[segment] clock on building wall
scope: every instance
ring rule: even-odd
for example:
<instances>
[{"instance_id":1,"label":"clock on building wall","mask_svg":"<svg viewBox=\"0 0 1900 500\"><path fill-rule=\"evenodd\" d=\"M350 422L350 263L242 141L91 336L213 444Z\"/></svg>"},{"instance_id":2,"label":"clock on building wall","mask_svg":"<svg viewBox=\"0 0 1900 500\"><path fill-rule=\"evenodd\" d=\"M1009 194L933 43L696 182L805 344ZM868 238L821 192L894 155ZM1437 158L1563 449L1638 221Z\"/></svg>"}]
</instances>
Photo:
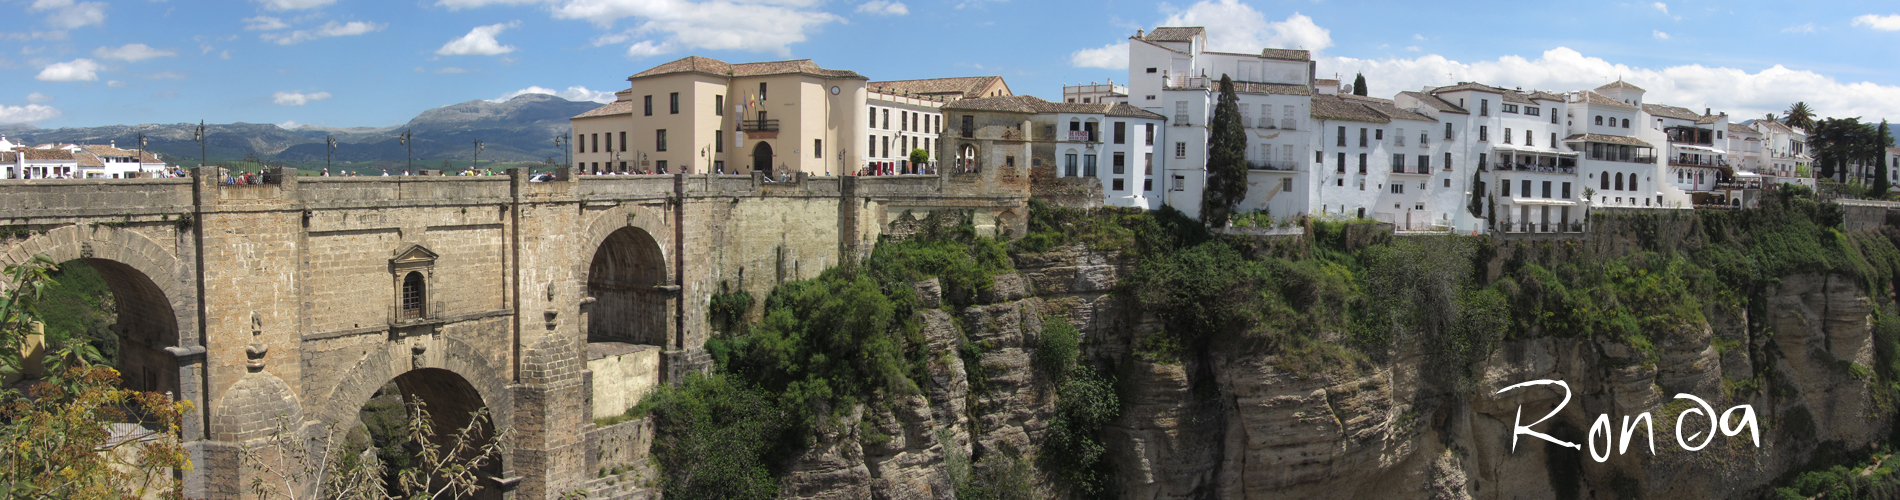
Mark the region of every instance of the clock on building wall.
<instances>
[{"instance_id":1,"label":"clock on building wall","mask_svg":"<svg viewBox=\"0 0 1900 500\"><path fill-rule=\"evenodd\" d=\"M836 86L832 86L830 90L833 95L839 95L841 91L840 87Z\"/></svg>"}]
</instances>

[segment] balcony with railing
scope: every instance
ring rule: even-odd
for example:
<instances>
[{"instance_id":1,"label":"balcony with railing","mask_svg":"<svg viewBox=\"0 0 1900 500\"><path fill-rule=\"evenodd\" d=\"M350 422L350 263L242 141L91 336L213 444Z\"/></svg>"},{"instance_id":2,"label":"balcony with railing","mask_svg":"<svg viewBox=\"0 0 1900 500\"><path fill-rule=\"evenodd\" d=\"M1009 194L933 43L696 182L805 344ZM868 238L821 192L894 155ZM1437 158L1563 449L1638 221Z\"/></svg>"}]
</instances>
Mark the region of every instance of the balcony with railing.
<instances>
[{"instance_id":1,"label":"balcony with railing","mask_svg":"<svg viewBox=\"0 0 1900 500\"><path fill-rule=\"evenodd\" d=\"M1507 162L1494 162L1491 168L1497 171L1504 172L1509 171L1571 175L1576 175L1576 167L1569 165L1553 165Z\"/></svg>"},{"instance_id":2,"label":"balcony with railing","mask_svg":"<svg viewBox=\"0 0 1900 500\"><path fill-rule=\"evenodd\" d=\"M1683 155L1669 159L1669 165L1674 166L1709 167L1726 168L1731 165L1725 159L1705 157L1701 157L1690 155Z\"/></svg>"},{"instance_id":3,"label":"balcony with railing","mask_svg":"<svg viewBox=\"0 0 1900 500\"><path fill-rule=\"evenodd\" d=\"M1645 164L1652 165L1656 163L1656 157L1653 155L1631 155L1627 156L1605 153L1607 154L1590 154L1585 159L1597 161L1606 161Z\"/></svg>"},{"instance_id":4,"label":"balcony with railing","mask_svg":"<svg viewBox=\"0 0 1900 500\"><path fill-rule=\"evenodd\" d=\"M775 132L780 130L780 120L776 119L764 119L760 120L740 120L740 130L747 132Z\"/></svg>"},{"instance_id":5,"label":"balcony with railing","mask_svg":"<svg viewBox=\"0 0 1900 500\"><path fill-rule=\"evenodd\" d=\"M1278 171L1296 171L1299 167L1299 161L1253 160L1247 160L1249 170Z\"/></svg>"},{"instance_id":6,"label":"balcony with railing","mask_svg":"<svg viewBox=\"0 0 1900 500\"><path fill-rule=\"evenodd\" d=\"M1669 127L1664 130L1670 143L1713 146L1713 130L1689 127Z\"/></svg>"},{"instance_id":7,"label":"balcony with railing","mask_svg":"<svg viewBox=\"0 0 1900 500\"><path fill-rule=\"evenodd\" d=\"M1071 130L1067 132L1065 140L1069 142L1097 142L1095 137L1093 131L1083 130Z\"/></svg>"}]
</instances>

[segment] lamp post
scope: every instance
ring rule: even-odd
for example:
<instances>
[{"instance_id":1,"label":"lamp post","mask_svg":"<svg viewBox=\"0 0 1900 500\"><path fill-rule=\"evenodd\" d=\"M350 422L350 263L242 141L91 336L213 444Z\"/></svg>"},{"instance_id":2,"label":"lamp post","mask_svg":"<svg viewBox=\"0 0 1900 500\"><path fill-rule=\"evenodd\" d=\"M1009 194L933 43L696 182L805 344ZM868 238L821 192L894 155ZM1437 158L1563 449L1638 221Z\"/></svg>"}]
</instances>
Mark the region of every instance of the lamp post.
<instances>
[{"instance_id":1,"label":"lamp post","mask_svg":"<svg viewBox=\"0 0 1900 500\"><path fill-rule=\"evenodd\" d=\"M572 164L568 149L566 147L567 140L565 135L555 135L554 140L555 146L559 149L563 151L564 165L570 165Z\"/></svg>"},{"instance_id":2,"label":"lamp post","mask_svg":"<svg viewBox=\"0 0 1900 500\"><path fill-rule=\"evenodd\" d=\"M327 175L331 166L333 154L337 147L337 140L332 136L326 136L326 163L325 174Z\"/></svg>"},{"instance_id":3,"label":"lamp post","mask_svg":"<svg viewBox=\"0 0 1900 500\"><path fill-rule=\"evenodd\" d=\"M409 171L413 171L413 138L410 130L406 129L403 133L399 135L399 143L405 147Z\"/></svg>"},{"instance_id":4,"label":"lamp post","mask_svg":"<svg viewBox=\"0 0 1900 500\"><path fill-rule=\"evenodd\" d=\"M139 164L139 168L140 172L144 172L143 164L144 166L143 158L147 145L147 137L140 132L137 136L138 152L136 160Z\"/></svg>"},{"instance_id":5,"label":"lamp post","mask_svg":"<svg viewBox=\"0 0 1900 500\"><path fill-rule=\"evenodd\" d=\"M476 139L473 141L474 149L474 164L471 168L478 169L479 167L479 153L483 150L484 144L480 139Z\"/></svg>"},{"instance_id":6,"label":"lamp post","mask_svg":"<svg viewBox=\"0 0 1900 500\"><path fill-rule=\"evenodd\" d=\"M194 139L201 144L201 162L200 167L206 166L207 163L206 130L202 119L201 124L194 130Z\"/></svg>"}]
</instances>

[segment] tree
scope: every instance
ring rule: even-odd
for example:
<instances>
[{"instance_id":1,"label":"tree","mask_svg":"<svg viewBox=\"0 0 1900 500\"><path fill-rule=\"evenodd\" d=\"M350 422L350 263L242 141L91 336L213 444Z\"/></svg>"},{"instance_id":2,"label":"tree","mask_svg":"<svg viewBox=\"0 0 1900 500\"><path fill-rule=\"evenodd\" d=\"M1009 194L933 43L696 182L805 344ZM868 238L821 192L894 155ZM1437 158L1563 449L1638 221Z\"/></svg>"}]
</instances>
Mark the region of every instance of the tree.
<instances>
[{"instance_id":1,"label":"tree","mask_svg":"<svg viewBox=\"0 0 1900 500\"><path fill-rule=\"evenodd\" d=\"M1245 195L1247 170L1245 159L1247 140L1244 130L1244 124L1240 121L1238 101L1231 78L1224 74L1219 82L1220 92L1212 121L1206 167L1207 171L1207 185L1203 194L1202 213L1202 223L1218 227L1226 226L1228 218Z\"/></svg>"},{"instance_id":2,"label":"tree","mask_svg":"<svg viewBox=\"0 0 1900 500\"><path fill-rule=\"evenodd\" d=\"M1484 198L1486 187L1479 171L1474 169L1471 184L1471 196L1467 208L1472 216L1481 218L1486 217L1485 213Z\"/></svg>"},{"instance_id":3,"label":"tree","mask_svg":"<svg viewBox=\"0 0 1900 500\"><path fill-rule=\"evenodd\" d=\"M1803 102L1797 102L1792 105L1784 114L1782 121L1788 126L1800 128L1806 130L1810 130L1817 124L1814 120L1814 114L1810 107Z\"/></svg>"},{"instance_id":4,"label":"tree","mask_svg":"<svg viewBox=\"0 0 1900 500\"><path fill-rule=\"evenodd\" d=\"M258 445L242 445L238 454L244 466L256 472L248 487L256 498L295 500L305 498L344 500L373 500L466 498L481 490L482 468L497 462L509 448L509 429L505 428L496 436L483 439L492 418L485 406L471 413L468 423L459 429L438 429L425 404L419 400L407 403L407 422L403 426L414 454L412 465L391 470L378 458L375 447L349 441L346 431L333 424L310 436L295 429L282 415L275 430Z\"/></svg>"},{"instance_id":5,"label":"tree","mask_svg":"<svg viewBox=\"0 0 1900 500\"><path fill-rule=\"evenodd\" d=\"M1366 87L1366 81L1363 74L1356 74L1352 87L1352 94L1360 96L1369 96Z\"/></svg>"},{"instance_id":6,"label":"tree","mask_svg":"<svg viewBox=\"0 0 1900 500\"><path fill-rule=\"evenodd\" d=\"M915 149L911 150L908 156L911 163L919 165L927 163L929 160L929 153L920 147Z\"/></svg>"},{"instance_id":7,"label":"tree","mask_svg":"<svg viewBox=\"0 0 1900 500\"><path fill-rule=\"evenodd\" d=\"M1887 122L1883 119L1877 128L1874 142L1867 152L1867 157L1875 167L1873 171L1875 178L1872 184L1871 195L1874 199L1886 199L1890 184L1888 178L1888 168L1885 158L1885 149L1891 145L1892 141Z\"/></svg>"},{"instance_id":8,"label":"tree","mask_svg":"<svg viewBox=\"0 0 1900 500\"><path fill-rule=\"evenodd\" d=\"M0 390L0 439L0 496L11 498L176 498L182 484L169 473L188 464L180 438L181 416L191 408L190 402L172 402L167 395L121 389L118 371L108 367L90 365L86 356L77 356L70 347L50 357L48 379L31 383L26 395L11 389ZM56 265L45 255L35 255L26 263L6 266L5 273L12 284L0 307L0 350L9 364L19 367L28 328L38 318L37 305L41 291L53 282L47 275ZM113 423L137 423L142 425L118 426Z\"/></svg>"}]
</instances>

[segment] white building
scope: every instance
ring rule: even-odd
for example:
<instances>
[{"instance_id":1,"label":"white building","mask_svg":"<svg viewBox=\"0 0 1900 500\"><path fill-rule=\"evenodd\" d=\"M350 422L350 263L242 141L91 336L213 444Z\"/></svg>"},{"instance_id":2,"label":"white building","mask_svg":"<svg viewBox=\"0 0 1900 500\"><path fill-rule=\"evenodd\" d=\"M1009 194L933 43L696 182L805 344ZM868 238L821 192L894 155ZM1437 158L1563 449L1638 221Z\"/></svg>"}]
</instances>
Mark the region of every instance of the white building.
<instances>
[{"instance_id":1,"label":"white building","mask_svg":"<svg viewBox=\"0 0 1900 500\"><path fill-rule=\"evenodd\" d=\"M1217 83L1224 74L1237 83L1242 119L1248 125L1249 159L1270 167L1274 161L1287 168L1282 176L1294 176L1293 185L1310 185L1310 167L1303 165L1312 141L1311 106L1314 64L1306 50L1264 49L1256 55L1207 51L1204 27L1161 27L1149 32L1139 32L1130 39L1128 94L1130 104L1167 117L1167 125L1157 140L1161 144L1163 202L1196 217L1207 177L1205 168L1209 134L1208 123L1218 99ZM1258 205L1311 206L1311 200L1254 202ZM1288 208L1294 212L1276 212L1276 217L1307 211Z\"/></svg>"},{"instance_id":2,"label":"white building","mask_svg":"<svg viewBox=\"0 0 1900 500\"><path fill-rule=\"evenodd\" d=\"M91 145L81 146L83 152L74 154L82 158L81 165L85 177L126 178L133 177L135 173L160 173L165 171L166 165L149 151L135 150L127 150L116 148L116 143L107 145ZM91 156L97 160L98 166L96 170L86 165L91 162L82 160L86 156Z\"/></svg>"},{"instance_id":3,"label":"white building","mask_svg":"<svg viewBox=\"0 0 1900 500\"><path fill-rule=\"evenodd\" d=\"M1107 205L1158 209L1161 205L1156 178L1156 145L1166 126L1166 119L1161 115L1122 103L1055 103L1029 98L1038 104L1039 112L1031 121L1045 130L1043 136L1053 139L1053 156L1058 177L1092 177L1100 180Z\"/></svg>"},{"instance_id":4,"label":"white building","mask_svg":"<svg viewBox=\"0 0 1900 500\"><path fill-rule=\"evenodd\" d=\"M1734 168L1728 163L1725 152L1728 115L1697 114L1686 108L1651 103L1642 106L1647 126L1640 130L1639 136L1649 141L1667 144L1661 163L1664 167L1661 185L1665 205L1671 207L1686 207L1694 205L1731 205L1740 201L1730 194L1737 178Z\"/></svg>"},{"instance_id":5,"label":"white building","mask_svg":"<svg viewBox=\"0 0 1900 500\"><path fill-rule=\"evenodd\" d=\"M1660 174L1655 144L1638 137L1645 118L1641 110L1643 89L1620 81L1591 90L1568 93L1567 131L1566 146L1579 153L1578 174L1586 187L1585 194L1595 196L1587 201L1590 207L1653 208L1664 206L1656 181Z\"/></svg>"},{"instance_id":6,"label":"white building","mask_svg":"<svg viewBox=\"0 0 1900 500\"><path fill-rule=\"evenodd\" d=\"M1116 84L1111 80L1105 84L1092 83L1085 85L1063 86L1063 103L1094 104L1092 103L1128 104L1128 87Z\"/></svg>"},{"instance_id":7,"label":"white building","mask_svg":"<svg viewBox=\"0 0 1900 500\"><path fill-rule=\"evenodd\" d=\"M1752 120L1746 123L1761 134L1764 149L1763 158L1767 171L1776 177L1777 182L1802 184L1811 187L1815 187L1814 174L1812 167L1813 158L1807 154L1807 133L1802 129L1788 126L1777 121L1765 120Z\"/></svg>"},{"instance_id":8,"label":"white building","mask_svg":"<svg viewBox=\"0 0 1900 500\"><path fill-rule=\"evenodd\" d=\"M938 137L943 125L940 109L946 102L940 97L893 94L874 89L867 93L867 139L861 166L880 172L917 173L927 170L928 164L933 163L939 158L942 144ZM926 165L912 165L911 155L912 150L924 150Z\"/></svg>"}]
</instances>

